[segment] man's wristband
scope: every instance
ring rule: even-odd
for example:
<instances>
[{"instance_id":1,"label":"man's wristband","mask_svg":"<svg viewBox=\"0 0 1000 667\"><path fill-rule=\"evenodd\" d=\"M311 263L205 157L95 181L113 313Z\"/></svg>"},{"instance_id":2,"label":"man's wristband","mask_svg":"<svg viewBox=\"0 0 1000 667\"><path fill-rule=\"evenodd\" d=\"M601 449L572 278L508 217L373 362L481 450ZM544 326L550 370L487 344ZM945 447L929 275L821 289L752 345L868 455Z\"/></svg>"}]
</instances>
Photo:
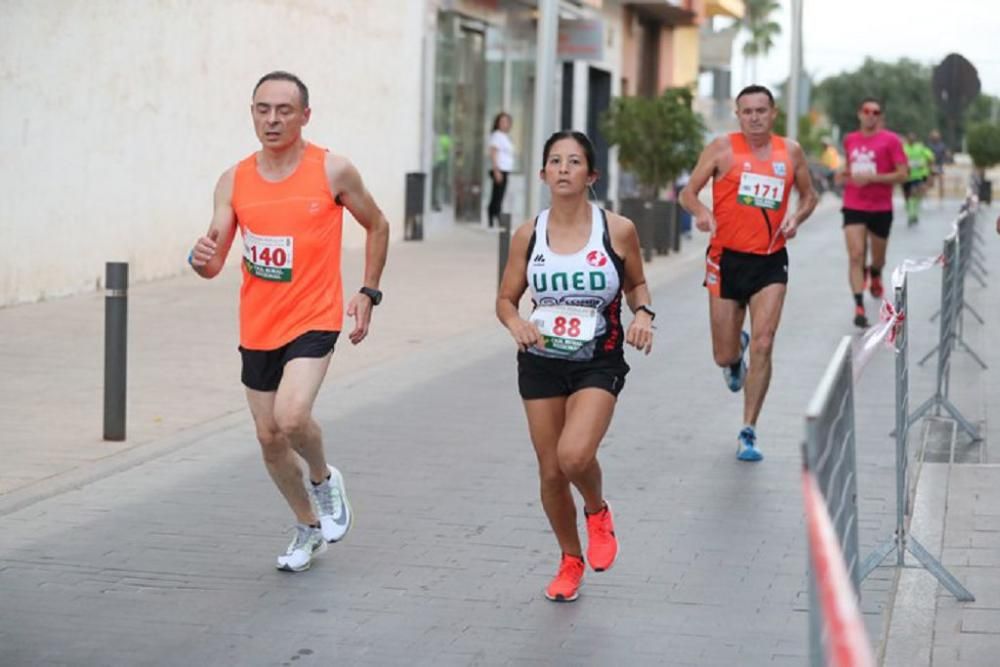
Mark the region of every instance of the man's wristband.
<instances>
[{"instance_id":1,"label":"man's wristband","mask_svg":"<svg viewBox=\"0 0 1000 667\"><path fill-rule=\"evenodd\" d=\"M187 260L188 264L193 267L193 248L189 253Z\"/></svg>"}]
</instances>

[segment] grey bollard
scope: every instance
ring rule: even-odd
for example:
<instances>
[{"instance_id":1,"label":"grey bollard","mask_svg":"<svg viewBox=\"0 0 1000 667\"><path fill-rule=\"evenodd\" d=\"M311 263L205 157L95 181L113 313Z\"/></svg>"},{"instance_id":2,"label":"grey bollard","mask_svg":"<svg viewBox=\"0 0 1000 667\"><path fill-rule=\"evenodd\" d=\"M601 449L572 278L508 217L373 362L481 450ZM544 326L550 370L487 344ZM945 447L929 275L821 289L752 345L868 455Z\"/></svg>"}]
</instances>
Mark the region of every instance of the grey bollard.
<instances>
[{"instance_id":1,"label":"grey bollard","mask_svg":"<svg viewBox=\"0 0 1000 667\"><path fill-rule=\"evenodd\" d=\"M127 356L127 312L128 264L123 262L107 262L106 267L104 396L104 418L103 439L111 441L123 441L126 437L126 378Z\"/></svg>"},{"instance_id":2,"label":"grey bollard","mask_svg":"<svg viewBox=\"0 0 1000 667\"><path fill-rule=\"evenodd\" d=\"M644 201L640 213L641 217L640 220L636 221L639 225L638 233L644 261L648 263L652 261L655 247L655 222L652 202Z\"/></svg>"},{"instance_id":3,"label":"grey bollard","mask_svg":"<svg viewBox=\"0 0 1000 667\"><path fill-rule=\"evenodd\" d=\"M501 213L499 217L498 258L498 287L502 281L503 274L508 260L511 234L511 219L509 213Z\"/></svg>"},{"instance_id":4,"label":"grey bollard","mask_svg":"<svg viewBox=\"0 0 1000 667\"><path fill-rule=\"evenodd\" d=\"M426 174L420 172L406 173L405 182L404 234L404 240L412 240L417 241L423 239L424 194Z\"/></svg>"}]
</instances>

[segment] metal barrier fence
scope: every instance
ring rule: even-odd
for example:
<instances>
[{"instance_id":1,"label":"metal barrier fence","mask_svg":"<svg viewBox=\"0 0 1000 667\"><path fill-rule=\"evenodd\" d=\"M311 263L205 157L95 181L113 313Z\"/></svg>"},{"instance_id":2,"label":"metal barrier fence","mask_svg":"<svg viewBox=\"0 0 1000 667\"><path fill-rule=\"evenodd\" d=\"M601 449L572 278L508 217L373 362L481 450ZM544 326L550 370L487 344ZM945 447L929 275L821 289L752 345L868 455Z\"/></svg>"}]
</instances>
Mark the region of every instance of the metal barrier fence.
<instances>
[{"instance_id":1,"label":"metal barrier fence","mask_svg":"<svg viewBox=\"0 0 1000 667\"><path fill-rule=\"evenodd\" d=\"M964 302L964 278L974 263L975 211L967 202L953 231L945 238L942 257L942 283L936 391L934 395L909 416L909 342L907 318L908 296L907 270L923 270L937 263L934 258L918 261L908 260L893 273L894 304L883 304L884 322L870 330L858 361L852 358L852 337L846 336L840 341L808 406L806 416L806 437L803 450L806 467L814 474L831 519L855 596L860 596L860 583L892 553L896 553L896 567L903 567L905 552L909 553L960 601L974 601L974 596L908 532L906 520L909 514L908 435L910 426L932 408L944 408L961 428L978 440L978 431L947 398L951 352L959 343L958 323L963 307L974 313ZM859 375L872 348L883 339L893 343L896 354L895 373L896 527L893 535L878 545L864 561L859 563L854 393L855 363ZM809 586L809 656L812 667L824 665L824 621L815 572L810 567Z\"/></svg>"},{"instance_id":2,"label":"metal barrier fence","mask_svg":"<svg viewBox=\"0 0 1000 667\"><path fill-rule=\"evenodd\" d=\"M905 272L893 275L895 311L905 316L898 318L895 330L895 431L896 505L896 525L894 534L874 549L861 565L859 577L862 581L892 553L896 553L896 567L904 566L904 555L907 551L960 601L974 601L974 596L932 555L907 530L905 518L909 514L908 441L909 372L908 355L908 324L906 319L908 294L908 280Z\"/></svg>"},{"instance_id":3,"label":"metal barrier fence","mask_svg":"<svg viewBox=\"0 0 1000 667\"><path fill-rule=\"evenodd\" d=\"M858 525L856 479L855 432L851 348L852 338L846 335L839 344L809 404L806 415L806 439L804 445L804 455L808 467L814 474L828 509L845 562L848 575L856 596L860 591L860 580L858 550ZM814 667L823 665L823 644L822 621L818 605L816 582L811 574L809 578L810 612L809 616L810 660Z\"/></svg>"},{"instance_id":4,"label":"metal barrier fence","mask_svg":"<svg viewBox=\"0 0 1000 667\"><path fill-rule=\"evenodd\" d=\"M964 313L969 312L981 325L986 324L984 320L968 303L965 298L965 291L966 277L974 274L975 267L973 266L975 245L979 237L976 225L976 211L971 202L967 202L964 208L965 216L965 224L958 224L959 238L959 276L956 288L956 344L972 356L984 371L987 366L980 356L967 345L963 339L964 319Z\"/></svg>"},{"instance_id":5,"label":"metal barrier fence","mask_svg":"<svg viewBox=\"0 0 1000 667\"><path fill-rule=\"evenodd\" d=\"M964 276L962 262L961 242L964 236L967 245L971 248L971 231L974 218L970 211L965 211L958 221L956 227L944 240L942 256L943 260L939 336L938 345L920 363L936 351L938 359L935 392L908 417L906 423L907 428L932 409L939 415L942 407L974 441L980 439L979 431L948 399L948 385L950 381L950 369L951 353L958 343L957 326L964 294ZM966 254L967 259L972 254Z\"/></svg>"},{"instance_id":6,"label":"metal barrier fence","mask_svg":"<svg viewBox=\"0 0 1000 667\"><path fill-rule=\"evenodd\" d=\"M982 286L986 286L985 280L978 276L974 265L977 240L981 242L982 238L976 227L976 217L974 203L970 200L963 205L959 218L954 224L957 236L958 274L951 299L949 303L955 310L955 336L953 343L969 353L984 370L988 367L980 356L966 344L963 338L964 324L964 313L969 312L982 326L984 319L966 302L964 289L966 276L972 275L978 278ZM918 362L921 366L940 349L940 342ZM943 312L945 305L943 302L942 307L931 317L931 321L936 320Z\"/></svg>"},{"instance_id":7,"label":"metal barrier fence","mask_svg":"<svg viewBox=\"0 0 1000 667\"><path fill-rule=\"evenodd\" d=\"M825 653L827 664L837 667L874 667L875 662L870 643L866 634L857 596L851 584L835 530L824 499L814 476L804 460L802 480L811 568L816 575L810 580L815 583L820 598L825 636ZM812 663L818 664L821 658L811 654Z\"/></svg>"}]
</instances>

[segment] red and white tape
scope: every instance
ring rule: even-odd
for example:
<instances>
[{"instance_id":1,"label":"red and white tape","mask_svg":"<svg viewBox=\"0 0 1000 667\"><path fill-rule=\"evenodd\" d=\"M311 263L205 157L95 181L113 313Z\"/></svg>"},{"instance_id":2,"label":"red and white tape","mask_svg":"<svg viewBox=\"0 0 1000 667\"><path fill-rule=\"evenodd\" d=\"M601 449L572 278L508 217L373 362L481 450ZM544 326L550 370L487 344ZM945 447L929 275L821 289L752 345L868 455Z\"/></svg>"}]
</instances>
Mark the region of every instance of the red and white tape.
<instances>
[{"instance_id":1,"label":"red and white tape","mask_svg":"<svg viewBox=\"0 0 1000 667\"><path fill-rule=\"evenodd\" d=\"M853 381L856 382L882 342L894 350L897 336L906 314L896 310L895 305L884 297L880 307L879 320L865 331L853 345L852 358ZM943 255L922 258L907 258L893 270L891 283L894 289L902 286L906 274L928 270L943 262Z\"/></svg>"},{"instance_id":2,"label":"red and white tape","mask_svg":"<svg viewBox=\"0 0 1000 667\"><path fill-rule=\"evenodd\" d=\"M828 667L874 667L875 662L857 601L830 517L814 476L808 469L804 469L802 479L812 566L826 631L826 651Z\"/></svg>"}]
</instances>

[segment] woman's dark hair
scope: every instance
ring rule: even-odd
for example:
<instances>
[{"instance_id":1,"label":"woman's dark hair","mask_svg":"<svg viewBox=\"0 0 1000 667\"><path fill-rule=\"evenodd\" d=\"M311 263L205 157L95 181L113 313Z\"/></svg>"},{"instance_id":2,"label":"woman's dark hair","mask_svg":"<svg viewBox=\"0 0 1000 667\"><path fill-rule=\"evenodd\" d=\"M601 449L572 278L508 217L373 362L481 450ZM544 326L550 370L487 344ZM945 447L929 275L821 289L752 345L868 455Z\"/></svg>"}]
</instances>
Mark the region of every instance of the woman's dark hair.
<instances>
[{"instance_id":1,"label":"woman's dark hair","mask_svg":"<svg viewBox=\"0 0 1000 667\"><path fill-rule=\"evenodd\" d=\"M552 146L558 141L565 139L573 139L580 145L584 152L587 164L588 173L592 174L596 173L594 165L596 161L595 151L591 141L584 133L572 130L560 130L551 135L545 143L543 149L543 163L542 168L544 169Z\"/></svg>"},{"instance_id":2,"label":"woman's dark hair","mask_svg":"<svg viewBox=\"0 0 1000 667\"><path fill-rule=\"evenodd\" d=\"M309 107L309 94L306 85L294 74L284 71L273 71L260 78L253 90L252 96L255 95L260 86L267 81L286 81L294 83L298 89L303 110Z\"/></svg>"},{"instance_id":3,"label":"woman's dark hair","mask_svg":"<svg viewBox=\"0 0 1000 667\"><path fill-rule=\"evenodd\" d=\"M505 117L512 120L511 116L506 112L499 112L495 117L493 123L492 130L496 131L500 129L499 127L501 119Z\"/></svg>"}]
</instances>

